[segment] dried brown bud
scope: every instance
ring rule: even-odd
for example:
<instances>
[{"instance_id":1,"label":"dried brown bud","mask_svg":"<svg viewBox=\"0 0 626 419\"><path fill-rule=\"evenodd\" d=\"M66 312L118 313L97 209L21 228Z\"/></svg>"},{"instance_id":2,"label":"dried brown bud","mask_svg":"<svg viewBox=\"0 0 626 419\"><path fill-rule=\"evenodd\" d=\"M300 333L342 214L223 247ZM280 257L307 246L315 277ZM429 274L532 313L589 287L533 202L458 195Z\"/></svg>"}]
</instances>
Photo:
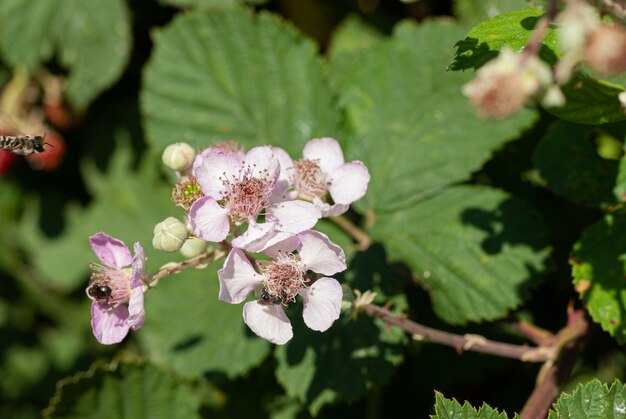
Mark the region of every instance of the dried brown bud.
<instances>
[{"instance_id":1,"label":"dried brown bud","mask_svg":"<svg viewBox=\"0 0 626 419\"><path fill-rule=\"evenodd\" d=\"M479 69L474 79L463 87L463 92L477 109L480 116L498 119L502 119L517 111L534 95L540 90L549 86L552 81L551 73L547 65L534 56L524 56L506 48L501 51L500 55Z\"/></svg>"},{"instance_id":2,"label":"dried brown bud","mask_svg":"<svg viewBox=\"0 0 626 419\"><path fill-rule=\"evenodd\" d=\"M602 25L595 29L587 39L584 54L584 59L591 68L604 75L611 75L626 71L626 29L620 25Z\"/></svg>"}]
</instances>

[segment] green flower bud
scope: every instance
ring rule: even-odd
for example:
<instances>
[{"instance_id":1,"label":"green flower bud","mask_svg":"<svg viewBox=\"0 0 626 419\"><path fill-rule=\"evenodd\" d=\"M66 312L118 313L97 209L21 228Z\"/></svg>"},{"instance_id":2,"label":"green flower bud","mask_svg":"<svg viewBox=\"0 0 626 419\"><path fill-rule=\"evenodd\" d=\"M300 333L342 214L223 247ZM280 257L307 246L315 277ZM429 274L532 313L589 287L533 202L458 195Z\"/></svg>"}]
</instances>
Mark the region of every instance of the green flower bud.
<instances>
[{"instance_id":1,"label":"green flower bud","mask_svg":"<svg viewBox=\"0 0 626 419\"><path fill-rule=\"evenodd\" d=\"M201 239L194 237L190 237L192 238L187 239L180 249L182 255L187 258L191 258L199 255L207 250L208 246L208 242Z\"/></svg>"},{"instance_id":2,"label":"green flower bud","mask_svg":"<svg viewBox=\"0 0 626 419\"><path fill-rule=\"evenodd\" d=\"M173 217L169 217L154 227L154 235L152 243L155 249L167 252L174 252L180 249L183 245L189 234L189 231L184 223Z\"/></svg>"},{"instance_id":3,"label":"green flower bud","mask_svg":"<svg viewBox=\"0 0 626 419\"><path fill-rule=\"evenodd\" d=\"M167 146L162 155L162 160L165 165L171 169L177 171L184 171L192 165L195 157L195 151L188 143L175 143Z\"/></svg>"}]
</instances>

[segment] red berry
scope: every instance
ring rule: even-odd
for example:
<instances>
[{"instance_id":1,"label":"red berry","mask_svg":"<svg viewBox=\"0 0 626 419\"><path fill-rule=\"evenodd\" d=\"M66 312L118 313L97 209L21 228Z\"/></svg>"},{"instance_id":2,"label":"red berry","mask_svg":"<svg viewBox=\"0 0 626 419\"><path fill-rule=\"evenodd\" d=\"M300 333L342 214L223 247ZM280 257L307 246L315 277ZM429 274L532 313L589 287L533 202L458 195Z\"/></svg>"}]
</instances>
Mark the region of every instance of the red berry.
<instances>
[{"instance_id":1,"label":"red berry","mask_svg":"<svg viewBox=\"0 0 626 419\"><path fill-rule=\"evenodd\" d=\"M59 165L65 153L66 149L65 142L60 135L53 134L45 136L45 142L48 143L45 147L45 151L41 153L34 153L27 157L28 160L31 167L36 170L49 171L54 171Z\"/></svg>"}]
</instances>

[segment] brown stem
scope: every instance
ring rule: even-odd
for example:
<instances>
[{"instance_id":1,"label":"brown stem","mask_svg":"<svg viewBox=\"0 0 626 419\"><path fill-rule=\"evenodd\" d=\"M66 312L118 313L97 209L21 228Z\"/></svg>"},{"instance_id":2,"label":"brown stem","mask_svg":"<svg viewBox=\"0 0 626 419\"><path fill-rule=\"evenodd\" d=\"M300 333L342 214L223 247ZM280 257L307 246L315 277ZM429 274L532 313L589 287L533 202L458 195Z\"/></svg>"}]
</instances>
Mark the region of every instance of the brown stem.
<instances>
[{"instance_id":1,"label":"brown stem","mask_svg":"<svg viewBox=\"0 0 626 419\"><path fill-rule=\"evenodd\" d=\"M531 39L528 43L524 50L524 55L527 57L537 55L541 47L546 32L550 24L556 17L558 10L558 0L550 0L547 13L540 19L535 28L535 31Z\"/></svg>"},{"instance_id":2,"label":"brown stem","mask_svg":"<svg viewBox=\"0 0 626 419\"><path fill-rule=\"evenodd\" d=\"M475 335L459 335L435 329L419 324L404 317L396 315L391 312L387 309L373 304L366 304L361 307L362 311L371 316L380 318L389 324L397 326L403 329L414 336L414 338L453 347L460 352L464 350L484 353L509 358L517 359L528 362L544 362L553 359L553 349L544 347L530 347L527 345L517 345L499 342L491 341L481 336Z\"/></svg>"},{"instance_id":3,"label":"brown stem","mask_svg":"<svg viewBox=\"0 0 626 419\"><path fill-rule=\"evenodd\" d=\"M364 250L368 248L371 243L371 239L368 234L353 223L348 219L341 215L339 216L330 217L330 221L331 220L346 232L357 241L359 250Z\"/></svg>"},{"instance_id":4,"label":"brown stem","mask_svg":"<svg viewBox=\"0 0 626 419\"><path fill-rule=\"evenodd\" d=\"M625 17L626 13L626 6L623 1L617 0L603 0L603 7L610 12L621 18Z\"/></svg>"},{"instance_id":5,"label":"brown stem","mask_svg":"<svg viewBox=\"0 0 626 419\"><path fill-rule=\"evenodd\" d=\"M589 341L594 330L591 326L586 313L582 310L572 311L567 326L556 335L556 346L560 349L555 360L546 362L540 372L536 386L520 413L521 419L533 419L546 417L551 404L557 397L561 386L569 377L574 365Z\"/></svg>"},{"instance_id":6,"label":"brown stem","mask_svg":"<svg viewBox=\"0 0 626 419\"><path fill-rule=\"evenodd\" d=\"M546 330L524 321L512 321L508 323L521 334L536 344L540 346L549 346L553 344L555 340L555 335L552 333Z\"/></svg>"},{"instance_id":7,"label":"brown stem","mask_svg":"<svg viewBox=\"0 0 626 419\"><path fill-rule=\"evenodd\" d=\"M192 266L198 266L202 264L214 261L225 255L225 252L219 249L212 249L192 258L176 263L172 263L165 265L157 272L147 278L144 282L148 288L153 288L158 284L159 280L165 277L179 272L183 269Z\"/></svg>"}]
</instances>

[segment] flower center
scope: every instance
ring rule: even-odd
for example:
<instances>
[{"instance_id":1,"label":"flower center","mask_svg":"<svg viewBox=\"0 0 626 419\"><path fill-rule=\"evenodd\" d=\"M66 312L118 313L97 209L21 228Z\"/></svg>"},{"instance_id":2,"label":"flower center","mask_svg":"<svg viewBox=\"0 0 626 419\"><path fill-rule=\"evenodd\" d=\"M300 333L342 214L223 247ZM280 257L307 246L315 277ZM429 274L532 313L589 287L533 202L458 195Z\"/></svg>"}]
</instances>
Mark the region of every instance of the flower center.
<instances>
[{"instance_id":1,"label":"flower center","mask_svg":"<svg viewBox=\"0 0 626 419\"><path fill-rule=\"evenodd\" d=\"M193 203L204 195L196 178L194 177L180 179L174 186L172 193L172 201L175 205L184 208L187 213Z\"/></svg>"},{"instance_id":2,"label":"flower center","mask_svg":"<svg viewBox=\"0 0 626 419\"><path fill-rule=\"evenodd\" d=\"M271 262L264 268L265 280L264 288L260 291L259 302L267 304L282 304L286 306L291 302L294 302L297 294L305 285L308 280L304 278L305 271L298 265L296 257L292 254L281 254L278 255L277 259Z\"/></svg>"},{"instance_id":3,"label":"flower center","mask_svg":"<svg viewBox=\"0 0 626 419\"><path fill-rule=\"evenodd\" d=\"M294 173L292 182L296 190L301 193L316 197L320 197L326 193L327 187L326 176L325 174L319 165L319 160L311 160L303 159L294 163L295 175Z\"/></svg>"},{"instance_id":4,"label":"flower center","mask_svg":"<svg viewBox=\"0 0 626 419\"><path fill-rule=\"evenodd\" d=\"M89 286L86 291L89 298L93 301L97 303L106 305L113 309L120 305L128 302L130 297L130 275L126 271L95 263L91 263L90 267L93 271L90 279Z\"/></svg>"},{"instance_id":5,"label":"flower center","mask_svg":"<svg viewBox=\"0 0 626 419\"><path fill-rule=\"evenodd\" d=\"M241 167L238 177L233 176L232 180L227 179L225 174L220 178L227 191L223 193L224 205L230 210L230 214L234 222L248 221L249 219L255 220L262 210L269 205L269 198L275 185L271 182L267 168L257 175L253 175L256 165Z\"/></svg>"}]
</instances>

